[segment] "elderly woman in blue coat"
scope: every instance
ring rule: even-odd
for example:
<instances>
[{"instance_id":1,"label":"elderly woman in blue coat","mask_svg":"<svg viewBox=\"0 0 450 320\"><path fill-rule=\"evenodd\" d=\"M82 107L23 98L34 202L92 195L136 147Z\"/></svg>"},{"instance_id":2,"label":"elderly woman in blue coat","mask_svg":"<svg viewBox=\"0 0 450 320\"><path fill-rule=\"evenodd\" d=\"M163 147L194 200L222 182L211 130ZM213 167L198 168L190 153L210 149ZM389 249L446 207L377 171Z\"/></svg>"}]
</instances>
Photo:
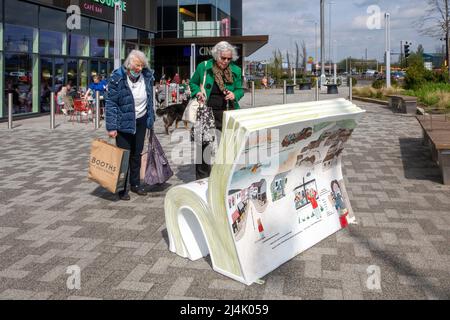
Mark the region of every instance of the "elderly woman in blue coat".
<instances>
[{"instance_id":1,"label":"elderly woman in blue coat","mask_svg":"<svg viewBox=\"0 0 450 320\"><path fill-rule=\"evenodd\" d=\"M119 193L120 200L130 200L129 190L141 196L147 195L140 181L141 155L143 150L145 139L147 129L152 129L155 119L153 104L153 83L154 81L153 72L149 67L147 59L144 53L134 49L129 55L122 67L114 71L109 81L106 97L106 127L109 137L116 139L116 145L120 148L130 150L129 169L129 174L127 177L124 190ZM130 184L130 188L128 188L128 179Z\"/></svg>"}]
</instances>

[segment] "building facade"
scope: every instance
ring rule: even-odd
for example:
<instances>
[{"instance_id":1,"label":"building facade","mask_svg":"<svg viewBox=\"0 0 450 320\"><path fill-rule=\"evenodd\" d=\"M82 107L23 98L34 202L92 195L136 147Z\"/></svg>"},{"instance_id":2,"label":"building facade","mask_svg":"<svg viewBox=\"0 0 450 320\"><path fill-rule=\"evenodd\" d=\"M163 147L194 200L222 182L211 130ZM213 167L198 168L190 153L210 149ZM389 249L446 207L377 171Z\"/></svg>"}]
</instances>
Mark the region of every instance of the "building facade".
<instances>
[{"instance_id":1,"label":"building facade","mask_svg":"<svg viewBox=\"0 0 450 320\"><path fill-rule=\"evenodd\" d=\"M243 36L242 5L242 0L157 0L157 31L155 42L155 71L157 76L173 77L177 72L183 79L191 77L191 47L195 44L195 58L196 64L211 58L210 52L213 46L220 41L225 40L231 43L237 48L240 59L236 62L244 70L244 58L252 54L268 42L268 35L254 36Z\"/></svg>"},{"instance_id":2,"label":"building facade","mask_svg":"<svg viewBox=\"0 0 450 320\"><path fill-rule=\"evenodd\" d=\"M4 93L4 98L0 100L0 118L7 118L7 102L9 92L13 97L13 113L15 117L23 115L46 113L50 108L50 92L57 92L63 84L71 82L73 86L80 90L86 89L92 80L92 76L97 74L106 77L113 71L114 43L114 0L35 0L31 1L15 0L0 0L0 88ZM122 2L123 20L123 41L121 45L122 59L133 49L139 49L145 52L149 59L153 62L153 46L156 30L156 0L128 0Z\"/></svg>"}]
</instances>

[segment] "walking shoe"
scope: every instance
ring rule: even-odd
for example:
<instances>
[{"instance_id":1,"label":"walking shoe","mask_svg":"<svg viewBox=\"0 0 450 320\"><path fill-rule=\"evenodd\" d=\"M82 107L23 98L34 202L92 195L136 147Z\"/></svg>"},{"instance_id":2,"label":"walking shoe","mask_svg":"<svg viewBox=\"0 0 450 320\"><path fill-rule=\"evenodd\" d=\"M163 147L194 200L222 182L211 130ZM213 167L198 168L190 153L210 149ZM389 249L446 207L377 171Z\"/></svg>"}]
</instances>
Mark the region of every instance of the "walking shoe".
<instances>
[{"instance_id":1,"label":"walking shoe","mask_svg":"<svg viewBox=\"0 0 450 320\"><path fill-rule=\"evenodd\" d=\"M131 192L138 194L140 196L146 196L149 194L141 187L135 186L137 187L132 187L130 188Z\"/></svg>"},{"instance_id":2,"label":"walking shoe","mask_svg":"<svg viewBox=\"0 0 450 320\"><path fill-rule=\"evenodd\" d=\"M125 201L130 201L131 199L130 195L128 193L124 194L120 194L119 192L119 196L120 200Z\"/></svg>"}]
</instances>

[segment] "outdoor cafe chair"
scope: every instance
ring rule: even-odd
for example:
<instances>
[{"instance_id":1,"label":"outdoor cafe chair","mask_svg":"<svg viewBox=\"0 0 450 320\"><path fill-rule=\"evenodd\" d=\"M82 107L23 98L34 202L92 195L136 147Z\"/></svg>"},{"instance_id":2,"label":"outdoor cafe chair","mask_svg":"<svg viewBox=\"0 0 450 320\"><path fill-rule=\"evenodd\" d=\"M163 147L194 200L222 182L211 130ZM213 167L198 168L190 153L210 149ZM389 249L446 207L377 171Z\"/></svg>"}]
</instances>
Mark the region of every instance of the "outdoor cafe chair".
<instances>
[{"instance_id":1,"label":"outdoor cafe chair","mask_svg":"<svg viewBox=\"0 0 450 320\"><path fill-rule=\"evenodd\" d=\"M86 118L86 125L89 121L89 116L91 113L92 112L85 101L81 99L74 99L73 102L75 114L78 116L79 115L80 122L83 122L83 116L87 117Z\"/></svg>"}]
</instances>

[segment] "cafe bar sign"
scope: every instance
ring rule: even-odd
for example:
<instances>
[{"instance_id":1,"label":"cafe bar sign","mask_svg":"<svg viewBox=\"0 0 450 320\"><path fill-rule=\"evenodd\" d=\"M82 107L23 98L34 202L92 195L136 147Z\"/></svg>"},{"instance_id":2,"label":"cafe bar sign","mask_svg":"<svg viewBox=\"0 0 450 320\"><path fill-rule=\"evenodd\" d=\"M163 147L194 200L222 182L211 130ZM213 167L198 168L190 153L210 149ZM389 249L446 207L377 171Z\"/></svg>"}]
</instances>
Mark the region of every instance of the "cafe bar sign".
<instances>
[{"instance_id":1,"label":"cafe bar sign","mask_svg":"<svg viewBox=\"0 0 450 320\"><path fill-rule=\"evenodd\" d=\"M109 7L114 8L116 2L120 2L121 4L121 8L123 12L126 12L127 4L127 2L126 1L116 0L90 0L93 2L100 5Z\"/></svg>"}]
</instances>

